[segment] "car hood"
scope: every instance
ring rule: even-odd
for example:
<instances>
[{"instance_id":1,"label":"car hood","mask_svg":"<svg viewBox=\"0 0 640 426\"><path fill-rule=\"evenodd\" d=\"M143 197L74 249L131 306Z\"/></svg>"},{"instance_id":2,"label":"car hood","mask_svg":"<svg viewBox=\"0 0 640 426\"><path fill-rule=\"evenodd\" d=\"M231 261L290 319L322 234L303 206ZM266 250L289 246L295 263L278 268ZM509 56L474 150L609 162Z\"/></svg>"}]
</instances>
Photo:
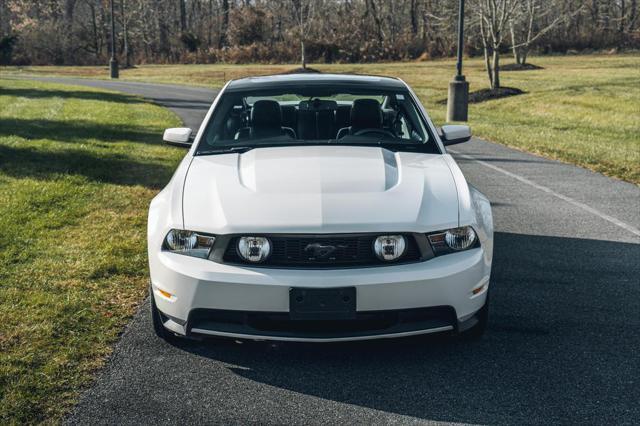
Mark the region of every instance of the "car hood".
<instances>
[{"instance_id":1,"label":"car hood","mask_svg":"<svg viewBox=\"0 0 640 426\"><path fill-rule=\"evenodd\" d=\"M458 223L458 196L452 173L442 155L391 151L376 147L340 146L298 146L254 149L243 154L226 154L194 157L187 173L183 193L183 215L185 228L209 233L316 233L371 232L421 232L455 227Z\"/></svg>"}]
</instances>

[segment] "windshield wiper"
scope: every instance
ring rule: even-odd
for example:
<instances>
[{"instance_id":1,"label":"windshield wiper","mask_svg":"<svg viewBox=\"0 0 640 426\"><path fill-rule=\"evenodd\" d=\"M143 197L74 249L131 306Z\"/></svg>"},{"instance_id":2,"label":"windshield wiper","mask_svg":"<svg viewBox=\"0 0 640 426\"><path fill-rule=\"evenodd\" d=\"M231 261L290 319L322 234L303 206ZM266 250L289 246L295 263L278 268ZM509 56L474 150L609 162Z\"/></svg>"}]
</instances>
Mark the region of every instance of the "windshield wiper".
<instances>
[{"instance_id":1,"label":"windshield wiper","mask_svg":"<svg viewBox=\"0 0 640 426\"><path fill-rule=\"evenodd\" d=\"M385 142L381 141L377 143L378 146L391 151L406 151L417 152L415 151L421 152L426 150L424 144L418 144L403 142Z\"/></svg>"},{"instance_id":2,"label":"windshield wiper","mask_svg":"<svg viewBox=\"0 0 640 426\"><path fill-rule=\"evenodd\" d=\"M379 141L364 143L366 142L350 142L342 143L338 142L338 145L365 146L363 147L378 147L386 149L395 152L399 151L420 152L429 152L429 147L422 143L395 142L391 141L377 140Z\"/></svg>"},{"instance_id":3,"label":"windshield wiper","mask_svg":"<svg viewBox=\"0 0 640 426\"><path fill-rule=\"evenodd\" d=\"M255 148L255 146L229 146L223 147L217 149L213 149L201 151L196 153L196 155L213 155L217 154L238 153L244 153L251 150Z\"/></svg>"},{"instance_id":4,"label":"windshield wiper","mask_svg":"<svg viewBox=\"0 0 640 426\"><path fill-rule=\"evenodd\" d=\"M270 148L300 146L327 145L327 142L317 143L299 142L292 141L288 143L259 143L250 146L246 145L242 145L226 146L213 149L199 151L194 155L208 155L232 153L244 153L253 149L258 148Z\"/></svg>"}]
</instances>

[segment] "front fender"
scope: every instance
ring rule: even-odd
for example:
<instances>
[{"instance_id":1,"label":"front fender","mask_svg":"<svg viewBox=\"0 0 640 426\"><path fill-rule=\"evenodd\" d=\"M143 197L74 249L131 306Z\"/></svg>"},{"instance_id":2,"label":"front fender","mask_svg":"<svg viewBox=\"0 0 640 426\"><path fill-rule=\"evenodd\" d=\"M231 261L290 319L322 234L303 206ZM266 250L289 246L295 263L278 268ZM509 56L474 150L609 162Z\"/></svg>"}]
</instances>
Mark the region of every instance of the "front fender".
<instances>
[{"instance_id":1,"label":"front fender","mask_svg":"<svg viewBox=\"0 0 640 426\"><path fill-rule=\"evenodd\" d=\"M190 155L186 155L180 163L173 176L165 188L152 199L149 209L147 228L147 237L149 257L151 260L151 251L160 247L165 236L170 228L184 229L183 206L182 208L184 183L192 158Z\"/></svg>"},{"instance_id":2,"label":"front fender","mask_svg":"<svg viewBox=\"0 0 640 426\"><path fill-rule=\"evenodd\" d=\"M485 254L485 262L491 266L493 251L493 240L494 230L491 205L487 197L476 188L469 184L468 185L471 202L471 207L474 218L472 225L477 232L481 244L483 245Z\"/></svg>"}]
</instances>

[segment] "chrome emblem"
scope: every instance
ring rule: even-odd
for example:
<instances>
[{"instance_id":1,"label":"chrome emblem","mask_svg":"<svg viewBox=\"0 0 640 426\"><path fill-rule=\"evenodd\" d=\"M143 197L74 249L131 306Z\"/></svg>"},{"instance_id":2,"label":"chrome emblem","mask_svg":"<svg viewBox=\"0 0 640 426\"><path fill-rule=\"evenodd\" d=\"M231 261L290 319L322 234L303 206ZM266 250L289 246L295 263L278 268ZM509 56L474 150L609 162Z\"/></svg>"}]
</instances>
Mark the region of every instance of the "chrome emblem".
<instances>
[{"instance_id":1,"label":"chrome emblem","mask_svg":"<svg viewBox=\"0 0 640 426\"><path fill-rule=\"evenodd\" d=\"M303 250L310 255L309 259L325 259L329 258L335 252L337 248L348 248L344 245L340 245L336 246L327 244L316 243L312 243L307 245Z\"/></svg>"}]
</instances>

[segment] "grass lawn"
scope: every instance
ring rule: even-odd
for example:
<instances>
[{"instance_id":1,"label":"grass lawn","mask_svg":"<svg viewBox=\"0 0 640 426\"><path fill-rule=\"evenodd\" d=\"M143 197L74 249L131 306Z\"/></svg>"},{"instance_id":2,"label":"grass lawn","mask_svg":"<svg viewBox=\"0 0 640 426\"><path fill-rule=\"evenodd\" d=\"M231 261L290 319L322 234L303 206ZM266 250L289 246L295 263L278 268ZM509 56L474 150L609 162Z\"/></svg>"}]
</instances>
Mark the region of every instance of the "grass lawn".
<instances>
[{"instance_id":1,"label":"grass lawn","mask_svg":"<svg viewBox=\"0 0 640 426\"><path fill-rule=\"evenodd\" d=\"M165 127L178 124L179 120L167 110L131 96L69 86L0 79L0 266L0 424L14 423L55 422L71 407L81 389L90 382L93 373L104 361L112 344L147 290L146 215L149 201L168 180L185 151L161 145L161 132Z\"/></svg>"},{"instance_id":2,"label":"grass lawn","mask_svg":"<svg viewBox=\"0 0 640 426\"><path fill-rule=\"evenodd\" d=\"M544 68L540 70L507 72L501 73L503 85L524 90L527 94L470 105L470 121L474 134L492 141L579 165L640 185L640 54L629 55L600 55L532 57L531 62ZM397 76L408 82L416 91L437 123L443 123L447 107L436 102L446 98L447 88L455 69L453 59L436 61L353 65L349 64L330 65L314 64L310 66L325 72L353 72ZM120 72L123 80L192 84L220 87L225 80L251 75L278 73L292 69L295 65L167 65L163 66L144 66ZM108 70L104 67L4 67L0 72L11 74L61 75L98 78L105 78ZM465 73L470 82L472 91L488 87L481 59L472 59L465 62ZM504 63L509 63L511 59L505 54Z\"/></svg>"}]
</instances>

